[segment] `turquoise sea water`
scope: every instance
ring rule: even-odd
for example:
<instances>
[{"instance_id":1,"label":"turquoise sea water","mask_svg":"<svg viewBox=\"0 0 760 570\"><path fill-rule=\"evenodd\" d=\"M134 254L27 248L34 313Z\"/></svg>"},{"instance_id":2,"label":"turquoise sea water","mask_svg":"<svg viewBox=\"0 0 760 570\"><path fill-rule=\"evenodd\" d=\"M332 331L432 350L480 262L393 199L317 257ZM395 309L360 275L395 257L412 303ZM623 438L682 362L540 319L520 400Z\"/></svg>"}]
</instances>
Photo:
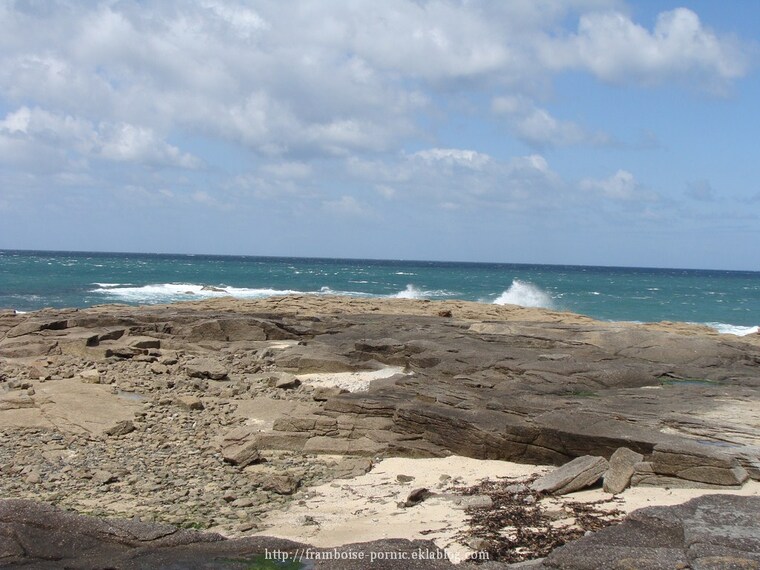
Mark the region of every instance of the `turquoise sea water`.
<instances>
[{"instance_id":1,"label":"turquoise sea water","mask_svg":"<svg viewBox=\"0 0 760 570\"><path fill-rule=\"evenodd\" d=\"M649 322L662 320L707 323L724 332L745 333L755 331L760 323L760 272L473 263L375 260L319 259L227 256L18 251L0 250L0 308L28 311L46 307L83 307L106 303L151 304L228 295L249 299L290 293L339 294L368 297L458 299L488 303L510 303L572 311L601 319ZM204 285L225 291L203 290Z\"/></svg>"}]
</instances>

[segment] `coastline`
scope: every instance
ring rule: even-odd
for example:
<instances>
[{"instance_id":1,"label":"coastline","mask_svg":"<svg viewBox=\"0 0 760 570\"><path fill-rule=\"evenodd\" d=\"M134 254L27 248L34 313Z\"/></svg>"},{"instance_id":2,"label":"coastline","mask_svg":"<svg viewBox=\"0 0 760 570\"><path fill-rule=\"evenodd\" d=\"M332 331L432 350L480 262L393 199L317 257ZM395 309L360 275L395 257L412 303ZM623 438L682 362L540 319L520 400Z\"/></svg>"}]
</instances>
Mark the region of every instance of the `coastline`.
<instances>
[{"instance_id":1,"label":"coastline","mask_svg":"<svg viewBox=\"0 0 760 570\"><path fill-rule=\"evenodd\" d=\"M658 445L706 440L730 450L757 453L760 419L752 414L759 388L747 379L747 361L760 356L760 335L734 338L701 326L678 323L607 323L560 311L459 301L292 296L252 300L221 299L139 307L104 305L86 309L49 309L26 314L0 313L0 427L4 441L1 479L4 497L35 498L96 516L138 517L235 536L279 536L322 547L392 538L432 540L455 560L478 550L458 535L468 529L461 489L506 476L517 482L544 473L588 451L608 459L620 440L656 458ZM615 498L600 488L542 499L550 512L567 499L589 503L607 498L601 509L630 511L641 506L671 504L714 492L760 496L757 480L725 486L671 477L663 487L635 486ZM615 436L623 424L600 425L598 432L585 430L581 420L605 414L629 416L640 427ZM416 488L428 488L434 495L407 509L397 506ZM559 424L549 409L561 405L580 425ZM492 438L503 429L513 430L513 443ZM699 424L685 416L704 405ZM706 445L704 457L726 459ZM632 403L649 397L646 410ZM405 402L416 401L411 417ZM752 461L735 465L750 471ZM505 457L523 458L518 465Z\"/></svg>"}]
</instances>

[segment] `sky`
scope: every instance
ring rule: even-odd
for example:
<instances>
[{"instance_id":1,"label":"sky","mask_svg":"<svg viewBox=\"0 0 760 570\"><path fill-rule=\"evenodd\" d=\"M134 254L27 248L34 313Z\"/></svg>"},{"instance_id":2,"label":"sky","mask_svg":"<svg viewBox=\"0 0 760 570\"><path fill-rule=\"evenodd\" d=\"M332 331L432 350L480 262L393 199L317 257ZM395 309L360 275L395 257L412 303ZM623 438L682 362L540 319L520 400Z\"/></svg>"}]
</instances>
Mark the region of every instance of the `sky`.
<instances>
[{"instance_id":1,"label":"sky","mask_svg":"<svg viewBox=\"0 0 760 570\"><path fill-rule=\"evenodd\" d=\"M747 1L506 0L502 2L466 0L161 1L47 2L0 0L0 249L29 249L334 257L760 270L760 3Z\"/></svg>"}]
</instances>

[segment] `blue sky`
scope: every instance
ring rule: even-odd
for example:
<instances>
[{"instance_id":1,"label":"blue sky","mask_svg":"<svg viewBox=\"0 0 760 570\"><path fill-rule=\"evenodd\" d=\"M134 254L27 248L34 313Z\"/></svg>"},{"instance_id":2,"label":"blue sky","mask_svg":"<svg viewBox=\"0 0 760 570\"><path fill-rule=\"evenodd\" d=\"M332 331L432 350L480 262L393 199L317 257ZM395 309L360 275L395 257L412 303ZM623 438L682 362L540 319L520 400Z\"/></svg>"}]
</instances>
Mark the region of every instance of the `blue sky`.
<instances>
[{"instance_id":1,"label":"blue sky","mask_svg":"<svg viewBox=\"0 0 760 570\"><path fill-rule=\"evenodd\" d=\"M131 2L33 3L0 1L0 248L420 259L760 270L760 105L760 4L755 2L576 0L320 2Z\"/></svg>"}]
</instances>

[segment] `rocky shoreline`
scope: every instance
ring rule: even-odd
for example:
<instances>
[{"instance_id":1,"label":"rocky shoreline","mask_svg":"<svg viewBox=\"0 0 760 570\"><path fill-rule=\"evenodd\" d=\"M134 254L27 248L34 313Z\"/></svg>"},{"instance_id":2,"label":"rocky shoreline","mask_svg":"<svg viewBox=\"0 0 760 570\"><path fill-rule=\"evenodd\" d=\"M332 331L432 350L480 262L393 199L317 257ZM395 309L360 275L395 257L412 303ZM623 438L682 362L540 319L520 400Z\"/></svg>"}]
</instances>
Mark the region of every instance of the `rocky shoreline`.
<instances>
[{"instance_id":1,"label":"rocky shoreline","mask_svg":"<svg viewBox=\"0 0 760 570\"><path fill-rule=\"evenodd\" d=\"M555 472L559 486L533 489L549 497L603 482L608 496L649 488L753 493L760 475L760 338L719 335L704 327L671 323L648 324L604 323L569 313L472 303L296 296L250 301L228 299L150 307L111 305L79 310L45 310L27 314L0 312L0 496L15 499L32 499L98 517L139 517L142 523L210 530L229 537L285 533L274 521L311 506L315 489L344 486L369 474L387 457L444 458L451 456L546 466L583 465L575 488ZM477 482L452 474L431 492L441 495ZM318 510L311 518L291 519L291 525L320 525ZM0 563L14 561L13 552L0 549ZM439 545L453 533L430 534ZM296 536L325 540L307 532Z\"/></svg>"}]
</instances>

